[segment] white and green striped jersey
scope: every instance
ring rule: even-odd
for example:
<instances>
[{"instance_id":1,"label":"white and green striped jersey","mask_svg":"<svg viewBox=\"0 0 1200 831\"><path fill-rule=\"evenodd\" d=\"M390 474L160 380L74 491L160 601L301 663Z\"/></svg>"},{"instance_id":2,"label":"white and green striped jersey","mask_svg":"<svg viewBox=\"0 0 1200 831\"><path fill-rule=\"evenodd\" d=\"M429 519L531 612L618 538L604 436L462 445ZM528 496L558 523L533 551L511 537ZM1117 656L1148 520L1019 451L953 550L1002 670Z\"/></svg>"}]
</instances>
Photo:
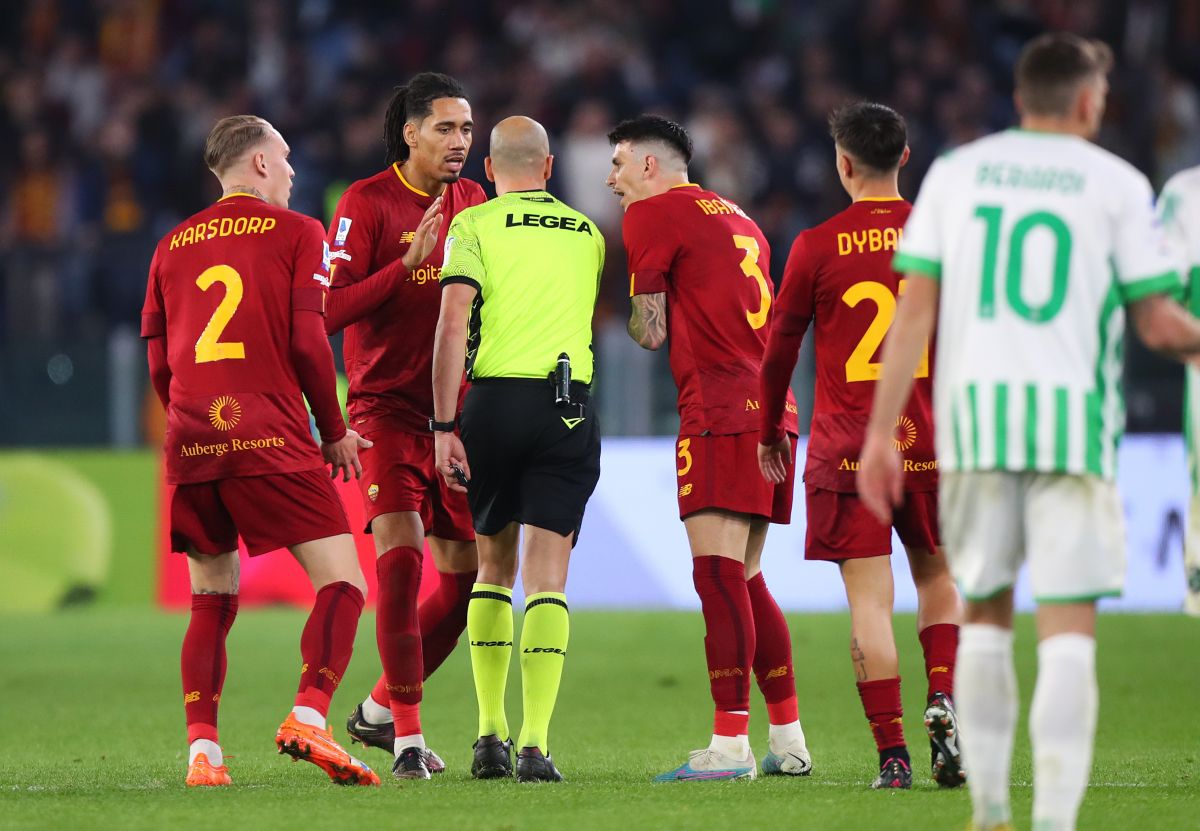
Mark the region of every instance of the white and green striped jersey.
<instances>
[{"instance_id":1,"label":"white and green striped jersey","mask_svg":"<svg viewBox=\"0 0 1200 831\"><path fill-rule=\"evenodd\" d=\"M1188 277L1187 299L1188 307L1193 315L1200 316L1200 167L1194 167L1172 176L1164 186L1159 202L1159 214L1164 230L1182 259ZM1188 364L1186 368L1186 389L1184 427L1193 493L1200 493L1200 370Z\"/></svg>"},{"instance_id":2,"label":"white and green striped jersey","mask_svg":"<svg viewBox=\"0 0 1200 831\"><path fill-rule=\"evenodd\" d=\"M956 471L996 470L1055 472L1114 478L1117 443L1124 426L1124 405L1120 388L1123 359L1124 305L1156 293L1180 292L1179 268L1155 219L1151 185L1133 166L1083 139L1062 134L1011 130L972 142L938 159L927 175L906 226L894 267L899 271L927 275L940 281L934 403L940 469Z\"/></svg>"}]
</instances>

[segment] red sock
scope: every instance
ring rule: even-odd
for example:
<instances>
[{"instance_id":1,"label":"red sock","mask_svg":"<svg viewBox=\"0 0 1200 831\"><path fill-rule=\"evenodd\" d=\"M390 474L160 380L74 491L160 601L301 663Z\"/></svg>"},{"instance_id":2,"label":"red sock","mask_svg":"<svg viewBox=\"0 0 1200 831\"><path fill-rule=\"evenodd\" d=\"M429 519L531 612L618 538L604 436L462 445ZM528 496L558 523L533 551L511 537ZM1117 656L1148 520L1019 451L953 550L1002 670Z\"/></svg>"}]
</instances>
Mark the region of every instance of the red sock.
<instances>
[{"instance_id":1,"label":"red sock","mask_svg":"<svg viewBox=\"0 0 1200 831\"><path fill-rule=\"evenodd\" d=\"M952 696L953 692L955 663L959 632L959 626L952 624L935 624L927 627L918 634L923 648L928 682L928 697L932 698L935 694L942 693Z\"/></svg>"},{"instance_id":2,"label":"red sock","mask_svg":"<svg viewBox=\"0 0 1200 831\"><path fill-rule=\"evenodd\" d=\"M477 572L439 573L439 583L433 594L420 604L418 612L422 637L423 673L425 678L429 677L453 651L466 624L466 613L471 587L476 580ZM388 707L390 703L386 674L381 674L370 694L375 702Z\"/></svg>"},{"instance_id":3,"label":"red sock","mask_svg":"<svg viewBox=\"0 0 1200 831\"><path fill-rule=\"evenodd\" d=\"M424 678L430 677L452 652L466 626L467 612L471 589L476 579L477 572L446 573L438 572L438 585L434 592L421 603L418 610L424 666Z\"/></svg>"},{"instance_id":4,"label":"red sock","mask_svg":"<svg viewBox=\"0 0 1200 831\"><path fill-rule=\"evenodd\" d=\"M238 610L238 596L234 594L193 594L191 600L191 617L181 648L181 669L188 740L189 745L198 738L218 742L217 721L219 699L226 673L226 638Z\"/></svg>"},{"instance_id":5,"label":"red sock","mask_svg":"<svg viewBox=\"0 0 1200 831\"><path fill-rule=\"evenodd\" d=\"M899 677L857 683L858 691L878 749L882 751L886 749L905 746L902 722L902 709Z\"/></svg>"},{"instance_id":6,"label":"red sock","mask_svg":"<svg viewBox=\"0 0 1200 831\"><path fill-rule=\"evenodd\" d=\"M385 552L377 561L378 591L377 614L377 643L387 682L387 688L397 735L412 735L420 732L419 711L423 686L423 661L417 599L421 580L423 552L413 547L396 547Z\"/></svg>"},{"instance_id":7,"label":"red sock","mask_svg":"<svg viewBox=\"0 0 1200 831\"><path fill-rule=\"evenodd\" d=\"M706 626L705 649L709 673L711 691L717 712L713 727L716 735L741 735L747 733L751 665L755 650L754 616L744 575L744 564L730 558L718 556L700 556L693 559L694 584L701 603Z\"/></svg>"},{"instance_id":8,"label":"red sock","mask_svg":"<svg viewBox=\"0 0 1200 831\"><path fill-rule=\"evenodd\" d=\"M327 716L331 697L339 684L351 657L358 623L364 604L364 596L358 588L347 582L341 581L326 585L318 591L314 605L301 636L300 646L303 663L295 705L309 707Z\"/></svg>"},{"instance_id":9,"label":"red sock","mask_svg":"<svg viewBox=\"0 0 1200 831\"><path fill-rule=\"evenodd\" d=\"M746 582L753 615L755 634L755 648L753 667L758 684L766 703L770 724L789 724L798 720L798 709L789 629L784 615L769 590L761 572Z\"/></svg>"}]
</instances>

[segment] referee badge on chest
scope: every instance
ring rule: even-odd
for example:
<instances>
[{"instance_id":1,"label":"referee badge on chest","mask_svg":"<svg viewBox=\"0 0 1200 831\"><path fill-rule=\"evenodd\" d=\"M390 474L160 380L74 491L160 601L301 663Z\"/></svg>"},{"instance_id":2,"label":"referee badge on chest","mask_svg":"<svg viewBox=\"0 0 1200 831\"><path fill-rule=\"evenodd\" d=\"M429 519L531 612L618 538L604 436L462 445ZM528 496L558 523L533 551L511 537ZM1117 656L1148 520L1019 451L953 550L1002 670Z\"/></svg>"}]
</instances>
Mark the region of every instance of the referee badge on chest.
<instances>
[{"instance_id":1,"label":"referee badge on chest","mask_svg":"<svg viewBox=\"0 0 1200 831\"><path fill-rule=\"evenodd\" d=\"M378 484L372 483L367 490L367 496L373 504L377 499L380 490Z\"/></svg>"}]
</instances>

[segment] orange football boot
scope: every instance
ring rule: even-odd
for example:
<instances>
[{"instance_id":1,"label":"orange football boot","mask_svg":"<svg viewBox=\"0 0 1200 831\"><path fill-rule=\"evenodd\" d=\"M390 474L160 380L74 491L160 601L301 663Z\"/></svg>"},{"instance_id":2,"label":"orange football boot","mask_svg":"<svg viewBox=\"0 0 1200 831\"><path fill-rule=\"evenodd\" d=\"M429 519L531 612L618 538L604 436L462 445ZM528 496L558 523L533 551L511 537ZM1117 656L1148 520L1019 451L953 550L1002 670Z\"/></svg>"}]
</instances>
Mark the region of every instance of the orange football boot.
<instances>
[{"instance_id":1,"label":"orange football boot","mask_svg":"<svg viewBox=\"0 0 1200 831\"><path fill-rule=\"evenodd\" d=\"M291 713L277 731L275 741L280 753L292 756L294 760L305 760L321 768L337 785L380 785L380 779L367 765L351 756L335 741L328 730L307 725L297 720Z\"/></svg>"},{"instance_id":2,"label":"orange football boot","mask_svg":"<svg viewBox=\"0 0 1200 831\"><path fill-rule=\"evenodd\" d=\"M227 786L232 784L226 765L216 766L211 765L206 754L200 752L189 766L186 782L187 787L204 787Z\"/></svg>"}]
</instances>

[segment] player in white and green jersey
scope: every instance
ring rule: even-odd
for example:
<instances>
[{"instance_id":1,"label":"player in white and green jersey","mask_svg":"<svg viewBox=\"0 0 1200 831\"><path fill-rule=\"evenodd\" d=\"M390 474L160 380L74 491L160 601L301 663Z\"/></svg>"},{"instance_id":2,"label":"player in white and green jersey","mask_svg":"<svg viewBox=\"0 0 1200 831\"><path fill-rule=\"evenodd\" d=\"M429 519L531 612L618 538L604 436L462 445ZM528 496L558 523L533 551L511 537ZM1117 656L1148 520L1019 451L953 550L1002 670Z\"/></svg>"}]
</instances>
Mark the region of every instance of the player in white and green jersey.
<instances>
[{"instance_id":1,"label":"player in white and green jersey","mask_svg":"<svg viewBox=\"0 0 1200 831\"><path fill-rule=\"evenodd\" d=\"M938 326L934 398L940 480L940 516L949 565L968 602L957 658L956 693L963 755L977 829L1011 828L1009 774L1018 704L1012 645L1013 587L1022 561L1029 560L1032 591L1038 603L1039 673L1029 718L1034 757L1033 827L1039 831L1072 830L1087 785L1098 706L1095 666L1095 619L1097 598L1121 593L1124 568L1124 528L1114 480L1116 448L1125 421L1120 391L1125 313L1149 348L1179 357L1200 353L1200 323L1174 301L1183 291L1177 264L1154 218L1152 187L1133 167L1088 142L1097 133L1103 112L1112 52L1103 44L1067 34L1048 34L1028 43L1017 63L1015 97L1022 127L971 143L939 159L928 173L904 232L894 267L910 276L888 339L858 476L859 494L878 517L887 520L902 491L902 471L891 437L935 321Z\"/></svg>"},{"instance_id":2,"label":"player in white and green jersey","mask_svg":"<svg viewBox=\"0 0 1200 831\"><path fill-rule=\"evenodd\" d=\"M1187 306L1192 315L1200 315L1200 167L1194 167L1174 175L1164 186L1159 202L1160 219L1169 238L1174 242L1187 270ZM1200 368L1190 364L1186 368L1186 392L1184 416L1184 432L1187 448L1191 488L1184 556L1186 580L1185 611L1194 616L1200 616Z\"/></svg>"}]
</instances>

